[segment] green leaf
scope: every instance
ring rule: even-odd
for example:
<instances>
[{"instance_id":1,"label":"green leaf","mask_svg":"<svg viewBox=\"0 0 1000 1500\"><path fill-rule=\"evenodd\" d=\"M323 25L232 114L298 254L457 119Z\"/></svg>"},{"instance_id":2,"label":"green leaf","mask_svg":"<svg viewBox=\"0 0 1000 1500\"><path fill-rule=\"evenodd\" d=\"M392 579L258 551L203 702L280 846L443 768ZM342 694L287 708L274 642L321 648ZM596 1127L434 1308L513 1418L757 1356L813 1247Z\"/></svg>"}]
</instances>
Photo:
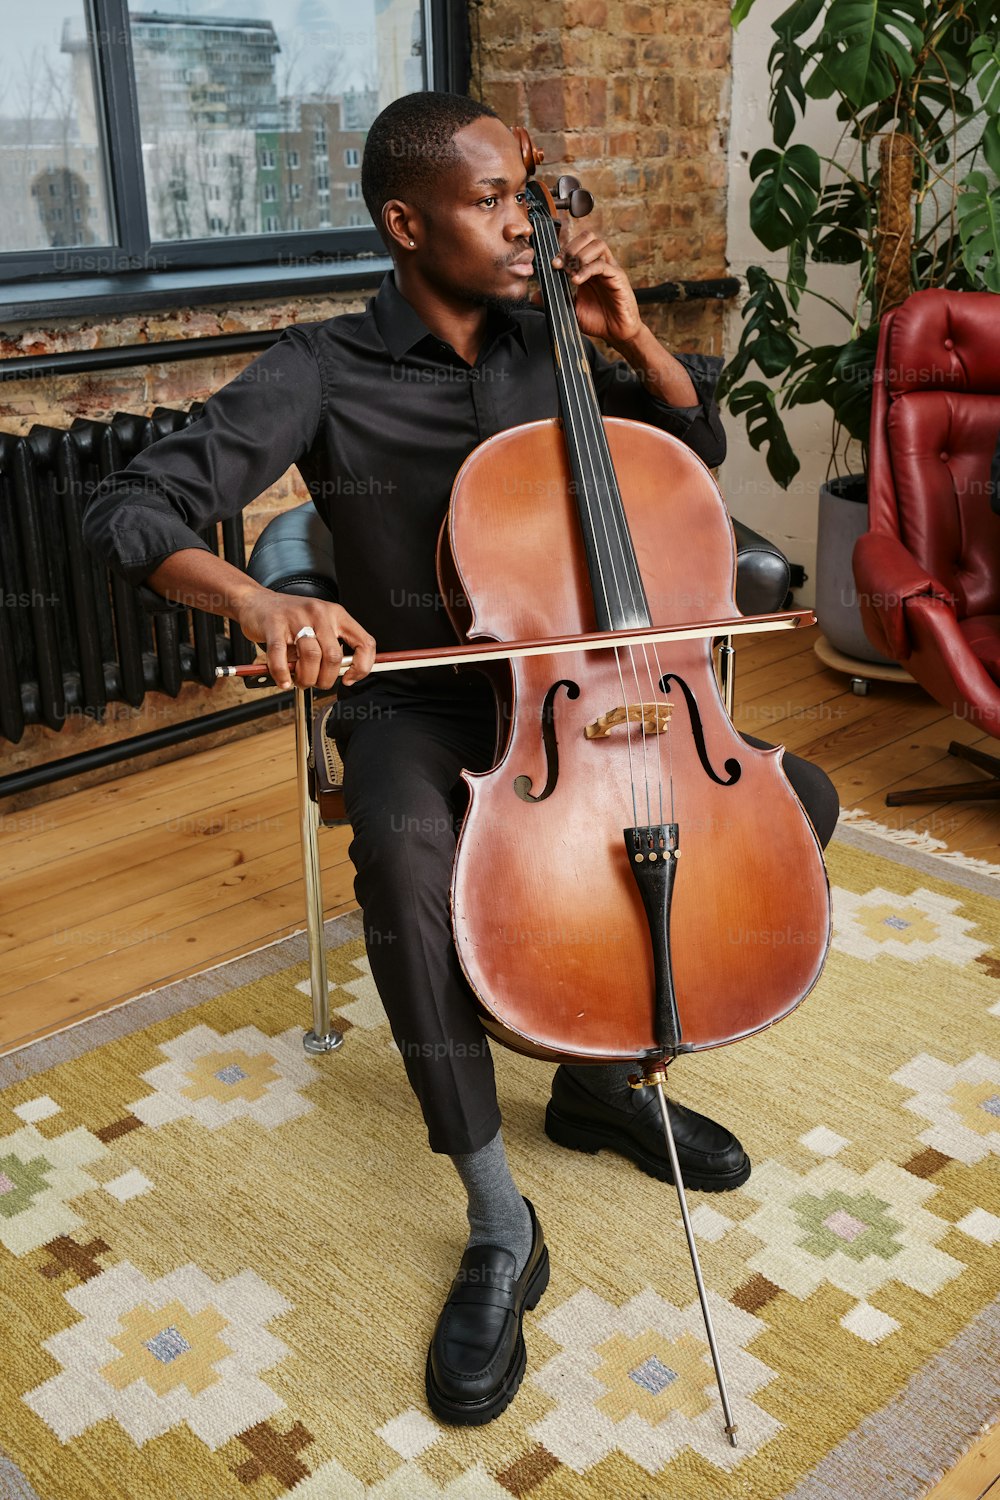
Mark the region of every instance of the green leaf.
<instances>
[{"instance_id":1,"label":"green leaf","mask_svg":"<svg viewBox=\"0 0 1000 1500\"><path fill-rule=\"evenodd\" d=\"M853 438L867 443L870 428L872 392L879 329L877 324L873 324L858 337L842 347L833 365L830 389L826 396L834 411L836 418Z\"/></svg>"},{"instance_id":2,"label":"green leaf","mask_svg":"<svg viewBox=\"0 0 1000 1500\"><path fill-rule=\"evenodd\" d=\"M775 33L795 39L800 37L810 29L829 0L793 0L792 4L777 18L772 27Z\"/></svg>"},{"instance_id":3,"label":"green leaf","mask_svg":"<svg viewBox=\"0 0 1000 1500\"><path fill-rule=\"evenodd\" d=\"M984 173L974 170L963 180L957 202L957 209L963 262L969 274L981 287L994 292L1000 292L1000 187L991 188Z\"/></svg>"},{"instance_id":4,"label":"green leaf","mask_svg":"<svg viewBox=\"0 0 1000 1500\"><path fill-rule=\"evenodd\" d=\"M1000 177L1000 117L993 117L985 123L982 140L983 149L987 164L995 175Z\"/></svg>"},{"instance_id":5,"label":"green leaf","mask_svg":"<svg viewBox=\"0 0 1000 1500\"><path fill-rule=\"evenodd\" d=\"M822 192L818 208L807 231L811 259L817 263L854 264L861 260L872 228L871 220L875 211L871 192L854 179L844 178L827 185Z\"/></svg>"},{"instance_id":6,"label":"green leaf","mask_svg":"<svg viewBox=\"0 0 1000 1500\"><path fill-rule=\"evenodd\" d=\"M927 18L923 0L831 0L821 34L807 51L815 66L805 86L809 96L823 99L836 92L844 97L856 111L895 93L898 80L908 80L914 71L915 57L924 39L923 22Z\"/></svg>"},{"instance_id":7,"label":"green leaf","mask_svg":"<svg viewBox=\"0 0 1000 1500\"><path fill-rule=\"evenodd\" d=\"M771 251L784 248L803 232L813 217L819 200L820 176L820 160L814 148L799 144L782 153L765 148L756 152L750 164L750 176L754 180L760 179L750 198L750 222L755 235Z\"/></svg>"},{"instance_id":8,"label":"green leaf","mask_svg":"<svg viewBox=\"0 0 1000 1500\"><path fill-rule=\"evenodd\" d=\"M794 40L780 34L769 55L770 87L769 117L776 146L785 147L795 127L797 114L804 110L805 95L802 83L804 64L804 53Z\"/></svg>"},{"instance_id":9,"label":"green leaf","mask_svg":"<svg viewBox=\"0 0 1000 1500\"><path fill-rule=\"evenodd\" d=\"M805 55L798 40L813 24L827 0L796 0L775 22L772 28L777 38L771 49L768 61L770 80L769 116L776 145L782 148L787 145L795 126L797 113L801 114L805 105L805 95L802 81L805 64Z\"/></svg>"},{"instance_id":10,"label":"green leaf","mask_svg":"<svg viewBox=\"0 0 1000 1500\"><path fill-rule=\"evenodd\" d=\"M780 376L796 357L797 347L790 330L797 331L798 325L789 313L779 288L772 278L760 267L750 266L747 275L750 295L743 309L744 325L736 352L721 374L718 389L719 398L725 397L744 376L752 363L757 363L762 372L770 376Z\"/></svg>"},{"instance_id":11,"label":"green leaf","mask_svg":"<svg viewBox=\"0 0 1000 1500\"><path fill-rule=\"evenodd\" d=\"M786 289L791 306L797 312L800 305L802 293L806 286L808 277L806 262L806 241L801 237L791 243L788 249L788 270L786 282Z\"/></svg>"},{"instance_id":12,"label":"green leaf","mask_svg":"<svg viewBox=\"0 0 1000 1500\"><path fill-rule=\"evenodd\" d=\"M823 345L802 350L789 369L783 400L784 407L814 404L825 400L832 406L831 388L834 377L834 367L842 351L843 345Z\"/></svg>"},{"instance_id":13,"label":"green leaf","mask_svg":"<svg viewBox=\"0 0 1000 1500\"><path fill-rule=\"evenodd\" d=\"M991 37L983 35L975 39L969 51L976 90L983 106L989 115L995 118L1000 114L1000 45L994 45Z\"/></svg>"},{"instance_id":14,"label":"green leaf","mask_svg":"<svg viewBox=\"0 0 1000 1500\"><path fill-rule=\"evenodd\" d=\"M741 23L746 17L756 0L735 0L731 14L731 23L734 30L738 28Z\"/></svg>"},{"instance_id":15,"label":"green leaf","mask_svg":"<svg viewBox=\"0 0 1000 1500\"><path fill-rule=\"evenodd\" d=\"M764 383L755 381L746 384L733 391L728 403L734 415L745 417L749 441L757 452L767 444L766 459L769 472L779 485L786 489L799 470L800 464L789 443L783 423L777 411L774 393Z\"/></svg>"}]
</instances>

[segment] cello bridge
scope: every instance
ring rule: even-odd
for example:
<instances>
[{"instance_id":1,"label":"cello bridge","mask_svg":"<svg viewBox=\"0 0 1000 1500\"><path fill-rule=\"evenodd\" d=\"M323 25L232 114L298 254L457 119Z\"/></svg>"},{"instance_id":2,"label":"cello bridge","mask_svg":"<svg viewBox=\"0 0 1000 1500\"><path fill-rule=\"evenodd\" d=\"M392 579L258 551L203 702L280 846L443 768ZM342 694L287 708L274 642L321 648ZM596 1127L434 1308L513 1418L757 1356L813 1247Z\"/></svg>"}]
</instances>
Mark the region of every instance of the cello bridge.
<instances>
[{"instance_id":1,"label":"cello bridge","mask_svg":"<svg viewBox=\"0 0 1000 1500\"><path fill-rule=\"evenodd\" d=\"M662 734L668 727L673 705L669 704L638 703L618 706L607 711L585 727L585 737L589 740L608 736L613 728L627 722L641 722L643 735Z\"/></svg>"}]
</instances>

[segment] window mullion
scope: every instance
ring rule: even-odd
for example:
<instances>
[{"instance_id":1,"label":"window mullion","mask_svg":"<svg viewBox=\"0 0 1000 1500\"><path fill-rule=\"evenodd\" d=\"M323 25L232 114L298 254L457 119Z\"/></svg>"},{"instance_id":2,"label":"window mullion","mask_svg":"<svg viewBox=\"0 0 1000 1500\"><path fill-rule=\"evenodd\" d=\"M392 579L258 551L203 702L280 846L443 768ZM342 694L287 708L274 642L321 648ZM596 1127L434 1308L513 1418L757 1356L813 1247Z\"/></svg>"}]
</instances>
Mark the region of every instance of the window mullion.
<instances>
[{"instance_id":1,"label":"window mullion","mask_svg":"<svg viewBox=\"0 0 1000 1500\"><path fill-rule=\"evenodd\" d=\"M91 0L97 41L110 182L115 209L122 268L153 269L150 262L150 242L142 165L141 137L128 12L128 0Z\"/></svg>"}]
</instances>

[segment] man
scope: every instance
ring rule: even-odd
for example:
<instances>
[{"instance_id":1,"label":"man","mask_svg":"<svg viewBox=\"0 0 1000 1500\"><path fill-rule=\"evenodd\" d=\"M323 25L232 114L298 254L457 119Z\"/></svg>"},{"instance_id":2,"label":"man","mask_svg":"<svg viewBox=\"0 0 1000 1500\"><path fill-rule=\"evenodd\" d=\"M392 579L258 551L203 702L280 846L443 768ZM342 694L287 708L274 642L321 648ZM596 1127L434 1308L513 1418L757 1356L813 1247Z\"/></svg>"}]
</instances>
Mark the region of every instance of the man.
<instances>
[{"instance_id":1,"label":"man","mask_svg":"<svg viewBox=\"0 0 1000 1500\"><path fill-rule=\"evenodd\" d=\"M451 939L449 891L463 769L484 770L494 761L496 717L492 691L478 672L445 669L367 677L376 651L455 642L435 579L435 544L455 473L479 441L519 423L559 413L544 318L528 304L533 256L523 166L514 138L490 110L459 96L425 93L395 101L374 121L365 149L362 183L368 208L392 256L394 269L364 313L296 327L208 404L199 422L148 450L96 492L86 521L89 543L134 583L146 582L159 595L235 619L249 638L264 644L277 685L290 686L289 647L299 683L331 687L346 644L355 653L334 713L354 840L350 846L372 970L434 1150L451 1156L468 1194L469 1245L430 1344L427 1397L436 1415L455 1423L486 1423L506 1407L521 1382L525 1361L521 1319L546 1288L549 1259L538 1220L514 1184L504 1152L489 1048ZM673 359L643 324L628 280L603 241L587 229L571 238L557 261L570 271L583 332L606 339L625 359L616 365L589 351L603 412L644 420L683 438L712 466L725 456L719 417L698 359ZM339 606L264 591L202 546L192 529L242 509L294 462L333 533L341 595ZM587 1152L610 1146L662 1180L670 1176L655 1105L628 1090L623 1067L559 1068L545 1123L553 1139ZM677 1106L673 1123L686 1182L705 1191L732 1188L745 1181L751 1168L741 1144L722 1126ZM836 820L836 795L815 769L785 757L824 842Z\"/></svg>"}]
</instances>

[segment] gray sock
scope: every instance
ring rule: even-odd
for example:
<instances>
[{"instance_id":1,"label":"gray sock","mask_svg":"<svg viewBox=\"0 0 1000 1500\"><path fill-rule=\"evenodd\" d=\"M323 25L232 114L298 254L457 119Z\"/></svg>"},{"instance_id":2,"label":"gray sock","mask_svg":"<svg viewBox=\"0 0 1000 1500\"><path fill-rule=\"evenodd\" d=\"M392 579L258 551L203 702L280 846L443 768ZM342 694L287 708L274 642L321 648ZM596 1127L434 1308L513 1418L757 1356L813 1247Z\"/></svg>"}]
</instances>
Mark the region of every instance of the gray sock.
<instances>
[{"instance_id":1,"label":"gray sock","mask_svg":"<svg viewBox=\"0 0 1000 1500\"><path fill-rule=\"evenodd\" d=\"M525 1202L512 1177L499 1130L487 1145L472 1153L450 1156L468 1193L469 1245L494 1245L509 1250L515 1257L515 1275L519 1276L528 1259L532 1243L532 1225Z\"/></svg>"},{"instance_id":2,"label":"gray sock","mask_svg":"<svg viewBox=\"0 0 1000 1500\"><path fill-rule=\"evenodd\" d=\"M642 1071L637 1062L619 1064L578 1066L563 1064L564 1069L574 1082L603 1102L626 1109L633 1108L632 1099L638 1096L642 1102L649 1096L644 1093L637 1096L628 1082L629 1075Z\"/></svg>"}]
</instances>

